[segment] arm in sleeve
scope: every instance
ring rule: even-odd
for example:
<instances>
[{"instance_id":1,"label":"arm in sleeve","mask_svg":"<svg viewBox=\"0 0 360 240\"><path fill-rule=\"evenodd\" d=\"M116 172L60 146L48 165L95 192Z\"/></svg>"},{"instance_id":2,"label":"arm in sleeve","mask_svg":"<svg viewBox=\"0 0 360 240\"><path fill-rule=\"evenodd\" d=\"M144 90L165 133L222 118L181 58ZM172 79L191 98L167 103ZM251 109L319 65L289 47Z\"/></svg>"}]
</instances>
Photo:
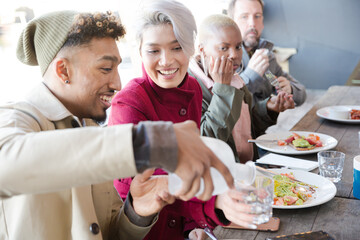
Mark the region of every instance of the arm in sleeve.
<instances>
[{"instance_id":1,"label":"arm in sleeve","mask_svg":"<svg viewBox=\"0 0 360 240\"><path fill-rule=\"evenodd\" d=\"M177 143L175 133L170 122L148 122L141 124L134 129L133 124L126 124L104 128L96 127L42 131L37 121L27 113L12 109L0 109L0 197L8 197L20 194L31 194L53 192L74 187L100 183L118 178L133 176L138 172L148 167L159 166L163 167L170 171L174 171L177 165ZM141 151L143 147L148 150ZM134 151L133 142L135 146Z\"/></svg>"},{"instance_id":2,"label":"arm in sleeve","mask_svg":"<svg viewBox=\"0 0 360 240\"><path fill-rule=\"evenodd\" d=\"M110 235L109 239L119 239L140 240L144 238L154 225L158 218L158 214L152 215L154 216L143 217L136 214L132 206L132 198L130 193L124 205L119 197L114 199L112 207L112 214L109 235Z\"/></svg>"},{"instance_id":3,"label":"arm in sleeve","mask_svg":"<svg viewBox=\"0 0 360 240\"><path fill-rule=\"evenodd\" d=\"M274 75L278 77L281 76L282 76L289 80L292 87L292 92L294 101L297 106L299 106L305 102L306 98L306 90L303 84L302 84L289 74L283 71L280 66L276 61L275 57L273 57L270 62L270 68Z\"/></svg>"},{"instance_id":4,"label":"arm in sleeve","mask_svg":"<svg viewBox=\"0 0 360 240\"><path fill-rule=\"evenodd\" d=\"M240 77L244 80L248 89L253 95L253 97L255 101L262 100L270 96L273 90L273 88L269 81L261 76L250 68L246 67L244 71L240 73Z\"/></svg>"},{"instance_id":5,"label":"arm in sleeve","mask_svg":"<svg viewBox=\"0 0 360 240\"><path fill-rule=\"evenodd\" d=\"M53 192L74 187L110 181L115 178L132 176L137 173L133 154L132 133L133 125L129 124L105 128L95 127L41 131L39 124L33 117L26 113L12 109L0 109L0 197L8 197L20 194L31 194Z\"/></svg>"},{"instance_id":6,"label":"arm in sleeve","mask_svg":"<svg viewBox=\"0 0 360 240\"><path fill-rule=\"evenodd\" d=\"M230 137L234 126L240 116L241 108L241 104L244 96L244 92L234 87L222 84L215 83L212 90L213 94L212 97L208 99L204 98L203 101L203 105L201 121L200 129L202 135L207 136L214 137L222 140L226 142Z\"/></svg>"},{"instance_id":7,"label":"arm in sleeve","mask_svg":"<svg viewBox=\"0 0 360 240\"><path fill-rule=\"evenodd\" d=\"M177 165L177 155L178 157L176 136L171 122L157 121L155 122L147 121L147 117L142 112L135 108L126 104L120 103L113 103L112 109L109 118L109 125L114 125L128 123L138 124L133 131L133 144L135 161L138 172L141 172L150 167L160 167L166 169L167 171L174 172Z\"/></svg>"}]
</instances>

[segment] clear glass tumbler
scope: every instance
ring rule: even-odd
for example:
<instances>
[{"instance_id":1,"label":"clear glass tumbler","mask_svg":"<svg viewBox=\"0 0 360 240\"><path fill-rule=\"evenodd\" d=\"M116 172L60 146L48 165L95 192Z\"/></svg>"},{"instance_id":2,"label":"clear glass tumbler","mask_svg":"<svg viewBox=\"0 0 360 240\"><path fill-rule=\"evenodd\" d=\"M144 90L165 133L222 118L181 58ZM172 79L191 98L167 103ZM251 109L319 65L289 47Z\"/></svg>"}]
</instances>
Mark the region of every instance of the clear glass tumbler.
<instances>
[{"instance_id":1,"label":"clear glass tumbler","mask_svg":"<svg viewBox=\"0 0 360 240\"><path fill-rule=\"evenodd\" d=\"M317 157L318 155L318 161L319 165L320 175L326 178L335 183L340 181L341 180L344 163L345 158L345 154L341 152L337 151L320 151L322 152L318 152Z\"/></svg>"},{"instance_id":2,"label":"clear glass tumbler","mask_svg":"<svg viewBox=\"0 0 360 240\"><path fill-rule=\"evenodd\" d=\"M249 185L243 184L242 181L237 181L235 178L235 186L237 190L243 193L245 197L243 202L246 204L251 205L251 214L257 215L254 217L253 224L257 225L268 222L272 216L273 193L274 189L274 185L273 180L269 177L262 175L257 175L253 184Z\"/></svg>"}]
</instances>

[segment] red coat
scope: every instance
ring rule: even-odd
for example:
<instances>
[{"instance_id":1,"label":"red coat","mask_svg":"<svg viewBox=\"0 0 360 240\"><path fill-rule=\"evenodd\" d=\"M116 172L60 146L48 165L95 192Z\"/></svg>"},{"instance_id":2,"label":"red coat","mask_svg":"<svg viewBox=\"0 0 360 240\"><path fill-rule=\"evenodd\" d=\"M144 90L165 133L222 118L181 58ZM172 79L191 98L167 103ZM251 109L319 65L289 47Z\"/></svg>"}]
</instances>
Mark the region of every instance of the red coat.
<instances>
[{"instance_id":1,"label":"red coat","mask_svg":"<svg viewBox=\"0 0 360 240\"><path fill-rule=\"evenodd\" d=\"M171 121L175 123L189 120L193 120L200 126L202 103L202 94L201 87L195 79L187 74L184 80L178 88L166 89L157 86L149 77L143 68L143 77L134 79L129 82L124 89L119 92L113 99L111 111L109 119L109 125L128 123L136 123L148 120L156 121L160 120L167 121ZM145 239L184 239L183 233L188 230L206 225L214 229L218 225L223 225L215 213L215 197L212 197L209 201L203 202L195 198L186 202L177 199L174 204L166 206L160 213L159 218L157 222L148 234ZM130 188L131 178L114 180L114 185L122 198L125 199ZM161 169L157 169L154 174L158 175L167 173Z\"/></svg>"}]
</instances>

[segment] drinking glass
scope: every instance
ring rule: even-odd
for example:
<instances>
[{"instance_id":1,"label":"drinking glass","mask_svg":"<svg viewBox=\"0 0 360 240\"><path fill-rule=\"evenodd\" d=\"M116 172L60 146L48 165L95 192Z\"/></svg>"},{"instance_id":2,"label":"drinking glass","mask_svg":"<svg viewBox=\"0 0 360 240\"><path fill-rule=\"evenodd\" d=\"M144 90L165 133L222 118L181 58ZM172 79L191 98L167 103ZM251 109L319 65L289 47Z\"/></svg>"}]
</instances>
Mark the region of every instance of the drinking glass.
<instances>
[{"instance_id":1,"label":"drinking glass","mask_svg":"<svg viewBox=\"0 0 360 240\"><path fill-rule=\"evenodd\" d=\"M272 212L273 196L274 186L272 178L262 175L258 174L255 178L254 184L248 185L244 184L243 181L239 181L235 179L235 186L237 190L244 194L244 198L243 202L248 205L251 205L251 214L257 215L254 217L253 224L257 225L268 222L272 216Z\"/></svg>"},{"instance_id":2,"label":"drinking glass","mask_svg":"<svg viewBox=\"0 0 360 240\"><path fill-rule=\"evenodd\" d=\"M320 175L326 178L335 183L340 181L341 180L344 163L345 158L345 154L341 152L337 151L320 151L322 152L318 152L317 157L318 155L318 161L319 165Z\"/></svg>"}]
</instances>

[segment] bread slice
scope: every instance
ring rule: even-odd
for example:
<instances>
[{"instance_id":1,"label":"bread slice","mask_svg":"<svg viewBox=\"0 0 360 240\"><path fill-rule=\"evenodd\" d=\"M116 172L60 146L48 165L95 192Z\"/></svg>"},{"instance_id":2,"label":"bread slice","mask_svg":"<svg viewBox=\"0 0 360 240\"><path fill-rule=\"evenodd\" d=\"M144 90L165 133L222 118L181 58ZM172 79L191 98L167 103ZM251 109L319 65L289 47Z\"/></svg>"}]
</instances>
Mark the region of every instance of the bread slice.
<instances>
[{"instance_id":1,"label":"bread slice","mask_svg":"<svg viewBox=\"0 0 360 240\"><path fill-rule=\"evenodd\" d=\"M310 147L297 147L293 146L296 150L301 151L306 151L314 149L316 146L317 145L313 145Z\"/></svg>"}]
</instances>

